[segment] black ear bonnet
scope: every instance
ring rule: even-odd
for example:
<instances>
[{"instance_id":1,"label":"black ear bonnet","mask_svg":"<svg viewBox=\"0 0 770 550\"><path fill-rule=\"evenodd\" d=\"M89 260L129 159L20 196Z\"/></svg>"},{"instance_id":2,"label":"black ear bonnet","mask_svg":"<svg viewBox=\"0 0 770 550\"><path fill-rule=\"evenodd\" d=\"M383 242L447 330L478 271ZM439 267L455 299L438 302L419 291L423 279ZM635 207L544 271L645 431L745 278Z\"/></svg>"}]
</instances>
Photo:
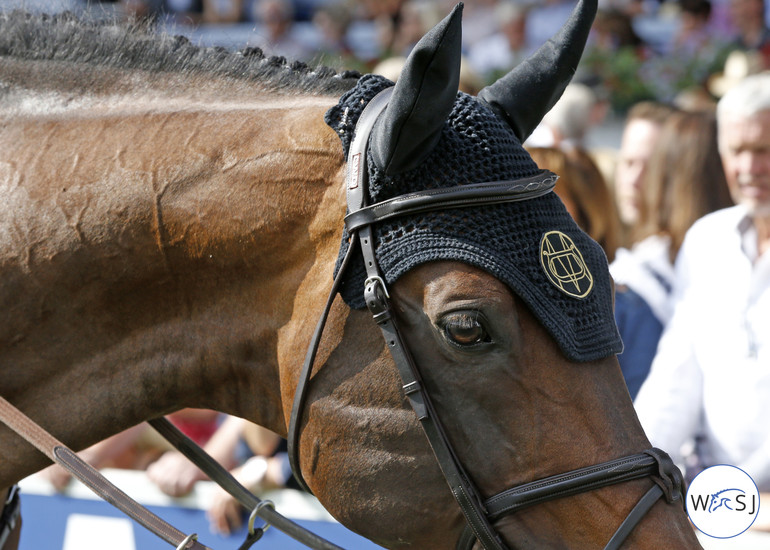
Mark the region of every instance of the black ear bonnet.
<instances>
[{"instance_id":1,"label":"black ear bonnet","mask_svg":"<svg viewBox=\"0 0 770 550\"><path fill-rule=\"evenodd\" d=\"M536 198L488 206L443 210L401 217L379 223L374 227L375 251L385 282L391 286L402 274L423 263L441 260L459 261L481 268L507 284L523 300L556 341L566 357L574 361L591 361L622 352L622 344L615 324L607 260L602 248L578 227L554 192ZM480 94L480 99L458 92L450 70L448 87L455 86L447 110L430 141L436 142L430 151L421 150L424 139L396 165L380 166L383 146L371 140L367 154L368 196L369 205L411 192L467 184L519 179L535 176L540 170L520 143L534 129L531 111L526 111L523 122L510 123L517 115L495 84ZM340 137L346 157L362 110L376 94L394 83L380 76L366 75L326 113L325 121ZM361 252L357 249L339 292L350 307L364 308L363 290L366 277ZM458 8L441 25L459 25ZM348 249L349 236L344 230L339 260ZM564 87L547 99L546 103L553 104ZM435 39L422 47L443 48ZM422 66L417 74L428 74ZM381 117L386 118L390 103Z\"/></svg>"}]
</instances>

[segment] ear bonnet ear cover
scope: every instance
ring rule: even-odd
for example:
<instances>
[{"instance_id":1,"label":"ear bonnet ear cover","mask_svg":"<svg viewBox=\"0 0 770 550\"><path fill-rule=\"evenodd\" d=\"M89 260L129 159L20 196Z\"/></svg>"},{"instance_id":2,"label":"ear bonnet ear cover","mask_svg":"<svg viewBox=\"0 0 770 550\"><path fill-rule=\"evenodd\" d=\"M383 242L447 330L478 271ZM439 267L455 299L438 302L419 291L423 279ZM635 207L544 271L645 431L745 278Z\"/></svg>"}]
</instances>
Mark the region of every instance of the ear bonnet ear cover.
<instances>
[{"instance_id":1,"label":"ear bonnet ear cover","mask_svg":"<svg viewBox=\"0 0 770 550\"><path fill-rule=\"evenodd\" d=\"M383 276L389 286L412 268L431 261L459 261L481 268L507 284L526 304L555 340L566 357L574 361L590 361L620 353L622 344L615 324L607 260L600 246L579 229L555 192L534 199L488 206L444 210L397 218L377 224L374 229L375 251ZM393 175L378 165L370 147L367 155L368 201L372 204L410 192L467 184L519 179L536 175L539 169L507 123L495 114L488 104L464 93L457 93L451 111L443 124L435 147L424 155L420 164ZM378 93L394 83L377 75L366 75L326 113L325 120L341 139L346 157L355 129L355 125L365 105ZM354 250L355 255L341 286L341 296L351 308L364 308L363 291L366 275L360 250ZM341 245L340 260L348 248L349 237L345 229Z\"/></svg>"}]
</instances>

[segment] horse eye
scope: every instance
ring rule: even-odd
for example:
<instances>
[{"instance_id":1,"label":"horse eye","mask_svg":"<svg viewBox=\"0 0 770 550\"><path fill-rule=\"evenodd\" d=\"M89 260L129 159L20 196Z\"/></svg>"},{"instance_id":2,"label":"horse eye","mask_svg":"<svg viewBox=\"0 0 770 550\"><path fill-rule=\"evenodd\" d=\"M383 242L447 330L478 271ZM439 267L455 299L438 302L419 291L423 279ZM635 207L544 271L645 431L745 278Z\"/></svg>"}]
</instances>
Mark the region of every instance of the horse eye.
<instances>
[{"instance_id":1,"label":"horse eye","mask_svg":"<svg viewBox=\"0 0 770 550\"><path fill-rule=\"evenodd\" d=\"M444 333L448 340L457 345L466 347L488 342L492 341L484 326L480 321L477 313L458 313L449 314L443 321L443 327Z\"/></svg>"}]
</instances>

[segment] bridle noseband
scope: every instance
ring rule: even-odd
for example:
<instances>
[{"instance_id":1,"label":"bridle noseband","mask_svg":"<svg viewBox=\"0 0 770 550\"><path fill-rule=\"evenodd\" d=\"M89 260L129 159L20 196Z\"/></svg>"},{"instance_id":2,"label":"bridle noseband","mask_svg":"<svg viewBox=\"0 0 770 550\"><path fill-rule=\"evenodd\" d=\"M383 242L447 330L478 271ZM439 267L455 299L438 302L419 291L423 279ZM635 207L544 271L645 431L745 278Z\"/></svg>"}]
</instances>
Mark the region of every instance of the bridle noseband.
<instances>
[{"instance_id":1,"label":"bridle noseband","mask_svg":"<svg viewBox=\"0 0 770 550\"><path fill-rule=\"evenodd\" d=\"M403 390L424 430L442 472L466 520L466 528L457 543L457 550L470 550L477 539L485 550L508 550L491 523L499 517L546 501L569 496L630 480L651 477L655 483L624 520L606 546L605 550L618 548L651 507L664 495L669 504L680 500L682 493L682 475L666 453L656 448L633 455L524 484L502 492L488 499L483 499L465 471L447 437L416 367L393 318L387 289L376 260L372 230L373 224L399 216L437 210L527 200L552 192L557 176L545 170L533 177L523 180L466 185L407 194L372 205L366 205L366 149L369 135L377 118L387 104L393 88L387 88L373 98L365 108L358 122L348 158L346 226L351 237L350 245L332 285L331 292L312 339L296 390L287 438L291 466L301 485L310 491L301 475L298 455L299 423L303 411L307 386L322 332L331 306L355 247L360 245L367 273L364 295L367 306L383 335L403 382Z\"/></svg>"}]
</instances>

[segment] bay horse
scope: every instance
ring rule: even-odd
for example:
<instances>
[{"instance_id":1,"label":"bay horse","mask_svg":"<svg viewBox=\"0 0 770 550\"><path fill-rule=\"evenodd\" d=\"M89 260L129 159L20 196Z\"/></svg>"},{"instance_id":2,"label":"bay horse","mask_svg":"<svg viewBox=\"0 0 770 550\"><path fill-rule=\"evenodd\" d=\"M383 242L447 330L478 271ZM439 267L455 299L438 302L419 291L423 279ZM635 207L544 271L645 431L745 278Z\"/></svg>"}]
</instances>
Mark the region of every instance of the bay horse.
<instances>
[{"instance_id":1,"label":"bay horse","mask_svg":"<svg viewBox=\"0 0 770 550\"><path fill-rule=\"evenodd\" d=\"M39 17L15 13L0 15L0 347L0 394L69 446L79 450L138 423L187 407L212 409L247 419L289 438L300 371L342 250L354 244L350 229L340 238L346 211L347 150L362 106L392 84L379 77L314 69L252 50L232 53L129 26L80 22L69 16ZM422 213L380 223L374 234L393 313L454 454L483 500L506 489L637 453L651 447L635 415L619 369L606 260L571 221L553 192L526 200L459 210L437 231L443 212ZM388 344L360 300L356 276L348 276L330 308L296 425L297 473L333 516L349 528L387 548L453 549L463 537L467 516L454 496L409 400ZM462 172L479 159L502 165L502 180L513 168L540 174L519 145L561 93L575 68L596 2L581 0L558 38L476 98L458 93L460 6L415 48L384 112L374 125L366 162L349 170L369 173L371 200L397 197L427 178L429 187L490 182ZM655 481L645 477L540 502L490 520L503 548L602 548ZM660 500L641 518L624 543L628 548L699 548L680 503ZM49 464L48 458L0 424L0 487L6 487ZM484 248L515 239L512 253L529 271ZM488 148L466 149L463 144L484 134L493 142ZM548 266L581 267L561 279ZM483 216L492 216L501 227L477 229ZM554 232L532 234L540 222L553 225ZM493 120L494 132L472 125Z\"/></svg>"}]
</instances>

